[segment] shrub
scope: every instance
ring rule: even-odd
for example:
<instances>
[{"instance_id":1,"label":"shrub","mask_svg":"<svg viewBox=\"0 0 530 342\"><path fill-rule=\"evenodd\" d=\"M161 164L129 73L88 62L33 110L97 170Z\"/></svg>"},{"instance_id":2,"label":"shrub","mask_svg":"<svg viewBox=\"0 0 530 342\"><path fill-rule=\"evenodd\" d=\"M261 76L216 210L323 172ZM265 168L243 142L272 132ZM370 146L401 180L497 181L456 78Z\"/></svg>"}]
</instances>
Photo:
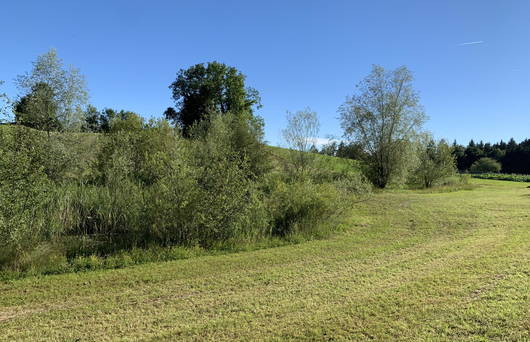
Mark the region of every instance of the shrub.
<instances>
[{"instance_id":1,"label":"shrub","mask_svg":"<svg viewBox=\"0 0 530 342\"><path fill-rule=\"evenodd\" d=\"M431 139L428 140L420 144L418 155L418 165L415 170L411 175L409 182L424 188L429 188L437 184L443 183L444 180L456 173L456 161L451 149L447 143L443 140L436 143Z\"/></svg>"},{"instance_id":2,"label":"shrub","mask_svg":"<svg viewBox=\"0 0 530 342\"><path fill-rule=\"evenodd\" d=\"M200 244L204 246L211 246L216 241L222 242L238 237L247 239L260 234L267 224L255 185L252 180L253 172L246 154L241 155L240 150L236 149L231 140L233 127L229 115L212 117L209 131L204 138L194 141L190 154L194 178L197 185L196 212L193 218L193 224L198 232Z\"/></svg>"},{"instance_id":3,"label":"shrub","mask_svg":"<svg viewBox=\"0 0 530 342\"><path fill-rule=\"evenodd\" d=\"M314 233L321 223L329 218L339 207L340 203L338 189L332 184L315 184L309 181L300 181L291 183L287 183L278 178L271 178L269 181L268 190L267 207L270 213L272 224L270 234L283 237L299 233L306 234Z\"/></svg>"},{"instance_id":4,"label":"shrub","mask_svg":"<svg viewBox=\"0 0 530 342\"><path fill-rule=\"evenodd\" d=\"M337 179L335 182L335 186L340 190L343 191L346 196L365 197L372 193L372 184L365 176L358 172L350 172Z\"/></svg>"},{"instance_id":5,"label":"shrub","mask_svg":"<svg viewBox=\"0 0 530 342\"><path fill-rule=\"evenodd\" d=\"M59 228L57 224L55 206L55 195L53 186L46 174L43 162L48 157L42 141L43 137L32 130L23 127L15 126L8 130L0 130L0 255L0 264L10 263L33 249L43 240L48 240L52 238Z\"/></svg>"},{"instance_id":6,"label":"shrub","mask_svg":"<svg viewBox=\"0 0 530 342\"><path fill-rule=\"evenodd\" d=\"M22 127L0 127L0 267L28 272L54 273L112 267L121 267L144 260L156 260L176 258L190 247L239 249L270 241L277 243L283 237L294 239L309 237L326 232L330 226L328 222L348 201L370 191L370 185L355 169L353 162L342 165L339 159L333 159L333 168L324 161L322 167L309 168L302 178L279 172L269 172L268 153L264 150L259 129L243 117L226 114L209 117L207 129L189 139L182 138L179 132L164 121L153 121L146 123L133 116L112 119L109 132L84 142L98 142L95 153L75 146L71 142L88 137L81 134L49 134ZM146 249L162 255L140 256L139 249ZM174 252L165 252L161 247L168 247Z\"/></svg>"},{"instance_id":7,"label":"shrub","mask_svg":"<svg viewBox=\"0 0 530 342\"><path fill-rule=\"evenodd\" d=\"M483 157L485 158L481 158L472 164L470 168L470 172L473 173L496 173L500 172L501 168L501 164L495 160L491 158Z\"/></svg>"}]
</instances>

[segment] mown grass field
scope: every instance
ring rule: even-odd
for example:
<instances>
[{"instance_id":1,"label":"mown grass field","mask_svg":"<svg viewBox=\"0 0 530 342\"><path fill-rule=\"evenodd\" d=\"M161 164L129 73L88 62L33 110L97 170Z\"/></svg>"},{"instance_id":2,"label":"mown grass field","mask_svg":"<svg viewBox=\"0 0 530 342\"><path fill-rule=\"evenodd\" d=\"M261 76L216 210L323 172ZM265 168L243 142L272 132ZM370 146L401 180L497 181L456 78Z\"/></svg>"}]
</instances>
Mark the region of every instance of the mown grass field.
<instances>
[{"instance_id":1,"label":"mown grass field","mask_svg":"<svg viewBox=\"0 0 530 342\"><path fill-rule=\"evenodd\" d=\"M478 187L470 191L430 193L419 191L388 191L379 193L352 209L342 230L331 238L283 247L217 256L208 256L163 263L152 263L124 269L28 278L0 283L0 339L7 341L26 340L30 341L181 340L317 340L490 341L530 341L530 191L524 184L504 181L474 180Z\"/></svg>"}]
</instances>

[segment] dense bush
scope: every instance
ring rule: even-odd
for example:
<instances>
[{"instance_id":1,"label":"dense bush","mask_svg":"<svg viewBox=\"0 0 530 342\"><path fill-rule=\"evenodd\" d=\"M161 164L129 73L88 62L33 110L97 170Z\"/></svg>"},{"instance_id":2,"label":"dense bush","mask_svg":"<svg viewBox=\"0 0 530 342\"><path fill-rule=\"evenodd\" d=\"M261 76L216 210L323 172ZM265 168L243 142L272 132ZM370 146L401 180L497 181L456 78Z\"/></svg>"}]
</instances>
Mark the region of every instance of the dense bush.
<instances>
[{"instance_id":1,"label":"dense bush","mask_svg":"<svg viewBox=\"0 0 530 342\"><path fill-rule=\"evenodd\" d=\"M472 164L470 168L470 172L473 173L495 173L500 172L501 168L501 164L492 158L484 157L485 158L481 158Z\"/></svg>"},{"instance_id":2,"label":"dense bush","mask_svg":"<svg viewBox=\"0 0 530 342\"><path fill-rule=\"evenodd\" d=\"M130 262L116 259L116 255L125 255L133 250L175 246L224 249L228 246L245 246L279 238L312 237L326 233L336 221L332 220L350 201L371 190L370 184L357 172L354 160L343 166L329 160L316 163L302 175L285 172L286 165L274 165L269 161L270 150L265 148L259 121L226 113L209 117L208 122L190 128L190 138L185 138L165 121L145 122L134 114L111 119L108 132L96 135L87 133L47 133L23 127L1 127L0 143L0 268L20 270L41 269L53 272L99 268L114 262L122 266ZM114 261L104 262L102 256Z\"/></svg>"},{"instance_id":3,"label":"dense bush","mask_svg":"<svg viewBox=\"0 0 530 342\"><path fill-rule=\"evenodd\" d=\"M311 232L323 220L328 219L333 210L335 205L334 201L338 197L335 189L332 185L326 186L312 184L311 182L303 182L291 183L277 182L272 190L268 205L273 221L271 232L274 235L285 236L297 233L306 232Z\"/></svg>"},{"instance_id":4,"label":"dense bush","mask_svg":"<svg viewBox=\"0 0 530 342\"><path fill-rule=\"evenodd\" d=\"M167 175L154 188L150 217L153 221L152 228L168 243L197 244L208 247L233 239L248 239L261 234L265 229L267 221L256 185L251 179L254 175L245 154L234 148L231 132L231 116L219 116L212 120L207 134L202 138L197 140L182 142L182 152L167 165L168 169Z\"/></svg>"},{"instance_id":5,"label":"dense bush","mask_svg":"<svg viewBox=\"0 0 530 342\"><path fill-rule=\"evenodd\" d=\"M429 139L419 146L418 159L418 165L415 170L411 175L410 180L411 183L416 184L424 188L428 188L441 183L446 179L456 173L455 158L449 145L443 140L436 143L431 139Z\"/></svg>"},{"instance_id":6,"label":"dense bush","mask_svg":"<svg viewBox=\"0 0 530 342\"><path fill-rule=\"evenodd\" d=\"M55 208L55 189L46 173L45 165L52 157L46 147L45 138L42 134L20 126L15 126L8 129L0 127L0 263L16 263L25 253L29 252L42 242L50 240L59 230Z\"/></svg>"}]
</instances>

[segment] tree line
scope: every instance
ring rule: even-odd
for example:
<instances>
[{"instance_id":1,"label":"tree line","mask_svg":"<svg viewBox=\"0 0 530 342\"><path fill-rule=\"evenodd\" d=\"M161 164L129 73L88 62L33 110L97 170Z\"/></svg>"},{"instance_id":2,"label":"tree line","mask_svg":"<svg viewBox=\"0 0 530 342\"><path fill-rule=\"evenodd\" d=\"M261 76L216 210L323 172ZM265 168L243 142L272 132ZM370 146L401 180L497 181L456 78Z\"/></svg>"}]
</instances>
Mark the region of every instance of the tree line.
<instances>
[{"instance_id":1,"label":"tree line","mask_svg":"<svg viewBox=\"0 0 530 342\"><path fill-rule=\"evenodd\" d=\"M467 146L460 145L455 140L451 145L451 152L455 158L456 166L459 172L466 173L477 173L500 172L508 174L520 174L525 175L530 174L530 140L526 139L518 143L512 138L507 142L502 141L495 143L485 143L481 141L477 143L472 139ZM334 156L359 160L363 158L365 153L360 144L341 141L333 141L318 149L313 146L312 151L318 153Z\"/></svg>"},{"instance_id":2,"label":"tree line","mask_svg":"<svg viewBox=\"0 0 530 342\"><path fill-rule=\"evenodd\" d=\"M468 171L474 172L473 165L481 161L484 163L489 159L489 161L490 169L485 171L521 174L530 174L530 140L526 139L518 144L512 137L507 143L501 140L500 142L492 144L482 142L476 143L472 139L466 147L453 142L453 152L456 158L458 169L463 172Z\"/></svg>"}]
</instances>

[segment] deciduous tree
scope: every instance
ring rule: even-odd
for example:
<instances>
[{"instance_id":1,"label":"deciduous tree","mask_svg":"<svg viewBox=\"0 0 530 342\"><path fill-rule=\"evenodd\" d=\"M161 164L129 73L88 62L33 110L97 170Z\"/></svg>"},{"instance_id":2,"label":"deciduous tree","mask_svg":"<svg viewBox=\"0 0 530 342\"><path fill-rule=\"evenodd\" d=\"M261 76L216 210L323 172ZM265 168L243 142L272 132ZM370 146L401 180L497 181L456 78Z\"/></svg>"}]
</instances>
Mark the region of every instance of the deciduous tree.
<instances>
[{"instance_id":1,"label":"deciduous tree","mask_svg":"<svg viewBox=\"0 0 530 342\"><path fill-rule=\"evenodd\" d=\"M174 121L182 129L185 136L189 136L189 130L194 123L207 119L210 114L217 113L224 114L230 112L237 115L243 115L252 114L253 109L261 107L259 94L255 89L245 86L245 76L235 68L216 62L210 62L206 64L198 64L186 69L181 69L177 74L176 80L169 86L171 90L176 106L176 110L170 107L164 112L166 119Z\"/></svg>"},{"instance_id":2,"label":"deciduous tree","mask_svg":"<svg viewBox=\"0 0 530 342\"><path fill-rule=\"evenodd\" d=\"M52 88L46 83L37 83L33 88L31 92L20 99L14 106L15 118L16 123L29 127L48 132L62 129L62 122L57 118L58 106Z\"/></svg>"},{"instance_id":3,"label":"deciduous tree","mask_svg":"<svg viewBox=\"0 0 530 342\"><path fill-rule=\"evenodd\" d=\"M346 138L361 145L366 152L367 175L376 186L383 188L394 179L398 178L407 168L407 151L413 138L421 128L426 118L417 93L412 86L413 77L407 67L402 67L389 71L379 66L374 66L370 74L357 85L357 92L352 96L347 98L346 102L339 108L341 123Z\"/></svg>"},{"instance_id":4,"label":"deciduous tree","mask_svg":"<svg viewBox=\"0 0 530 342\"><path fill-rule=\"evenodd\" d=\"M283 137L292 152L293 159L293 163L298 171L303 171L308 165L311 159L311 155L308 153L314 144L315 139L318 135L319 129L319 123L317 113L313 111L308 107L295 113L287 112L287 127L282 132Z\"/></svg>"},{"instance_id":5,"label":"deciduous tree","mask_svg":"<svg viewBox=\"0 0 530 342\"><path fill-rule=\"evenodd\" d=\"M456 173L455 161L455 157L452 153L451 147L443 140L442 140L437 143L432 139L428 139L425 144L420 145L418 166L414 174L414 179L425 188L431 188L435 183Z\"/></svg>"},{"instance_id":6,"label":"deciduous tree","mask_svg":"<svg viewBox=\"0 0 530 342\"><path fill-rule=\"evenodd\" d=\"M88 93L84 78L80 73L78 69L71 67L65 68L62 61L57 55L56 50L52 49L37 58L33 65L33 69L29 72L18 76L16 80L16 84L23 93L22 98L26 97L43 87L42 85L46 84L56 106L56 117L62 128L69 130L75 130L81 128L83 110L88 100ZM50 103L40 101L31 106L36 107L42 104L46 106ZM39 109L39 112L46 112L46 109Z\"/></svg>"}]
</instances>

